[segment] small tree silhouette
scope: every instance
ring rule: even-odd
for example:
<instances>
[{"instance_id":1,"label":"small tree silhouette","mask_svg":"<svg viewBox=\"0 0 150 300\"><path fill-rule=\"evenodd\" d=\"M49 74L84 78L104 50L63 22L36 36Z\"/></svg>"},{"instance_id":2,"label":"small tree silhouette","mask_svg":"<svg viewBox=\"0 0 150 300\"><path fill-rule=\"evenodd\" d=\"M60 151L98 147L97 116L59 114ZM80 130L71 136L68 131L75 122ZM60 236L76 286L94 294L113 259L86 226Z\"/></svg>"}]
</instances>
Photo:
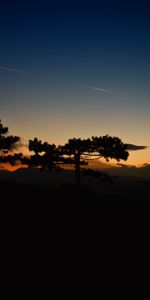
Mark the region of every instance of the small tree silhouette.
<instances>
[{"instance_id":1,"label":"small tree silhouette","mask_svg":"<svg viewBox=\"0 0 150 300\"><path fill-rule=\"evenodd\" d=\"M20 141L20 137L11 135L8 136L8 127L4 127L0 119L0 163L8 163L12 165L13 165L17 162L16 161L20 160L20 159L22 155L21 153L17 154L16 152L14 155L13 151L18 147L18 142Z\"/></svg>"},{"instance_id":2,"label":"small tree silhouette","mask_svg":"<svg viewBox=\"0 0 150 300\"><path fill-rule=\"evenodd\" d=\"M106 135L102 137L93 137L90 139L82 139L84 140L74 138L69 140L64 146L62 146L63 155L64 155L71 158L72 162L75 166L76 184L79 185L81 180L80 176L81 170L80 166L83 165L88 164L88 161L91 160L95 159L99 159L103 156L108 162L111 158L118 160L116 161L120 161L120 159L127 160L129 154L126 150L126 144L122 144L124 143L117 137L113 137ZM89 172L89 174L93 174L93 172Z\"/></svg>"},{"instance_id":3,"label":"small tree silhouette","mask_svg":"<svg viewBox=\"0 0 150 300\"><path fill-rule=\"evenodd\" d=\"M35 153L28 158L28 160L26 157L26 163L30 166L28 167L36 168L45 169L47 168L48 170L57 169L59 168L59 163L61 163L61 155L59 147L58 148L54 145L56 144L50 144L46 142L42 143L42 141L37 139L37 138L32 139L34 140L29 140L29 150L34 152Z\"/></svg>"}]
</instances>

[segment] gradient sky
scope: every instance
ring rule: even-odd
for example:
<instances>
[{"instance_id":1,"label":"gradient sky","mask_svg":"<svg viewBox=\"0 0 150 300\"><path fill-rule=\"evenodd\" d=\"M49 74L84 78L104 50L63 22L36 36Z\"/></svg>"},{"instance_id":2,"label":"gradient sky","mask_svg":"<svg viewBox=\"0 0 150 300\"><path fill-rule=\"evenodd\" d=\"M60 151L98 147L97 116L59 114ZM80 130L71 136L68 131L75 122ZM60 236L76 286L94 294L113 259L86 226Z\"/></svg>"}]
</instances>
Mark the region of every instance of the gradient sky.
<instances>
[{"instance_id":1,"label":"gradient sky","mask_svg":"<svg viewBox=\"0 0 150 300\"><path fill-rule=\"evenodd\" d=\"M68 138L76 137L87 138L93 135L98 136L107 134L118 136L125 142L150 147L150 63L150 6L149 1L43 1L6 1L0 3L0 117L4 125L8 125L11 133L20 135L25 141L36 136L41 139L60 144L67 142ZM134 164L150 163L150 149L130 153L128 163Z\"/></svg>"}]
</instances>

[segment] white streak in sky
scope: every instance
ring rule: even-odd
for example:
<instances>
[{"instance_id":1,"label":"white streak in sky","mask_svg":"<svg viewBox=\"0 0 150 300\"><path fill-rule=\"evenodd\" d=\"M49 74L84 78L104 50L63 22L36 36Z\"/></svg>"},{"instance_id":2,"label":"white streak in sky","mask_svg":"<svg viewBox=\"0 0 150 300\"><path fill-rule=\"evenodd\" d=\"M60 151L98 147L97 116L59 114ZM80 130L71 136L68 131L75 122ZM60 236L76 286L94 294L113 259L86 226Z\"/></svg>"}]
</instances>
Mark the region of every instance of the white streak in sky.
<instances>
[{"instance_id":1,"label":"white streak in sky","mask_svg":"<svg viewBox=\"0 0 150 300\"><path fill-rule=\"evenodd\" d=\"M89 86L88 88L89 88L95 91L105 93L114 93L110 90L98 87Z\"/></svg>"},{"instance_id":2,"label":"white streak in sky","mask_svg":"<svg viewBox=\"0 0 150 300\"><path fill-rule=\"evenodd\" d=\"M0 70L7 71L14 72L25 75L29 75L30 77L31 74L23 71L11 68L5 67L0 66Z\"/></svg>"}]
</instances>

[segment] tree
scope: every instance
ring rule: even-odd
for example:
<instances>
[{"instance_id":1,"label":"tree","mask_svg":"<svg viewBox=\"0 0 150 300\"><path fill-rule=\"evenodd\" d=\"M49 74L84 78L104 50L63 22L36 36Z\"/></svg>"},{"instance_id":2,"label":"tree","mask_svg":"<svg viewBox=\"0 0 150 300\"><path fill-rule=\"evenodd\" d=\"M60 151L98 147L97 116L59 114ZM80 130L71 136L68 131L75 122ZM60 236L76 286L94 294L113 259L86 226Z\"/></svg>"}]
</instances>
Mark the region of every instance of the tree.
<instances>
[{"instance_id":1,"label":"tree","mask_svg":"<svg viewBox=\"0 0 150 300\"><path fill-rule=\"evenodd\" d=\"M111 158L118 160L116 161L120 161L120 159L127 160L129 154L126 150L126 144L122 144L124 143L117 137L113 137L106 135L102 137L93 137L90 139L82 139L84 140L73 138L74 139L69 139L67 143L63 146L62 147L63 155L72 159L72 164L74 164L75 168L76 184L79 185L81 180L80 177L81 170L80 166L83 165L88 164L88 161L91 160L95 159L99 159L103 156L108 162Z\"/></svg>"},{"instance_id":2,"label":"tree","mask_svg":"<svg viewBox=\"0 0 150 300\"><path fill-rule=\"evenodd\" d=\"M37 138L32 139L34 140L29 140L29 150L34 152L35 153L28 158L27 159L26 157L24 162L30 166L28 167L36 168L45 169L47 168L48 170L57 169L60 167L58 166L61 162L61 157L59 147L57 148L55 144L50 144L46 142L42 143L42 141L37 139Z\"/></svg>"},{"instance_id":3,"label":"tree","mask_svg":"<svg viewBox=\"0 0 150 300\"><path fill-rule=\"evenodd\" d=\"M19 140L20 142L20 137L11 135L8 135L8 127L4 127L0 119L0 163L8 163L12 165L14 165L16 161L17 161L21 158L22 154L20 153L14 153L14 151L18 146Z\"/></svg>"}]
</instances>

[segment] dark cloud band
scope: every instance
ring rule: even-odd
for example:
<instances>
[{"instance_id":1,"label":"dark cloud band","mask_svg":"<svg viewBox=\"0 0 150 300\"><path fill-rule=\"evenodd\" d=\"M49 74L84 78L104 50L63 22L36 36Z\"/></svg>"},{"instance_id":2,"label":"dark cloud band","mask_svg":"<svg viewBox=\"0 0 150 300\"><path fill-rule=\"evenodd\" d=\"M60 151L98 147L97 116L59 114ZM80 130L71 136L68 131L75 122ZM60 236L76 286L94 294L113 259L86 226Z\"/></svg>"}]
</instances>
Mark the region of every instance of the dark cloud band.
<instances>
[{"instance_id":1,"label":"dark cloud band","mask_svg":"<svg viewBox=\"0 0 150 300\"><path fill-rule=\"evenodd\" d=\"M130 151L131 150L135 151L138 150L143 150L149 148L146 146L141 146L130 144L126 144L126 149Z\"/></svg>"}]
</instances>

